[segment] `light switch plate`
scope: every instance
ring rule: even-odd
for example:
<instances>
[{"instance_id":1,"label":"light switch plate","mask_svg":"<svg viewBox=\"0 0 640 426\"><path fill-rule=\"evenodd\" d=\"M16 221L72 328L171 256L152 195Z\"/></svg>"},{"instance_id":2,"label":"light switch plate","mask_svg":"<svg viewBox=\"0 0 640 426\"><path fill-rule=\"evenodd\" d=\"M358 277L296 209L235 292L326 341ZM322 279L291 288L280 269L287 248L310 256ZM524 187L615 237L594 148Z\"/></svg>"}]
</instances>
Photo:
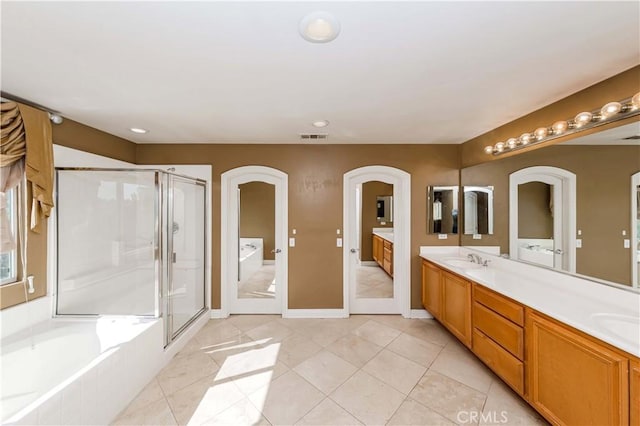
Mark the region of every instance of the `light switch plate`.
<instances>
[{"instance_id":1,"label":"light switch plate","mask_svg":"<svg viewBox=\"0 0 640 426\"><path fill-rule=\"evenodd\" d=\"M446 234L438 234L438 239L440 240L444 240L448 238L448 235Z\"/></svg>"},{"instance_id":2,"label":"light switch plate","mask_svg":"<svg viewBox=\"0 0 640 426\"><path fill-rule=\"evenodd\" d=\"M295 238L289 238L289 247L295 247Z\"/></svg>"},{"instance_id":3,"label":"light switch plate","mask_svg":"<svg viewBox=\"0 0 640 426\"><path fill-rule=\"evenodd\" d=\"M343 242L342 238L337 238L336 241L336 245L337 247L341 247L343 246Z\"/></svg>"},{"instance_id":4,"label":"light switch plate","mask_svg":"<svg viewBox=\"0 0 640 426\"><path fill-rule=\"evenodd\" d=\"M624 248L630 248L630 239L624 239Z\"/></svg>"},{"instance_id":5,"label":"light switch plate","mask_svg":"<svg viewBox=\"0 0 640 426\"><path fill-rule=\"evenodd\" d=\"M476 240L480 240L482 239L482 235L480 234L473 234L473 239Z\"/></svg>"},{"instance_id":6,"label":"light switch plate","mask_svg":"<svg viewBox=\"0 0 640 426\"><path fill-rule=\"evenodd\" d=\"M576 248L582 248L582 240L580 239L576 239Z\"/></svg>"}]
</instances>

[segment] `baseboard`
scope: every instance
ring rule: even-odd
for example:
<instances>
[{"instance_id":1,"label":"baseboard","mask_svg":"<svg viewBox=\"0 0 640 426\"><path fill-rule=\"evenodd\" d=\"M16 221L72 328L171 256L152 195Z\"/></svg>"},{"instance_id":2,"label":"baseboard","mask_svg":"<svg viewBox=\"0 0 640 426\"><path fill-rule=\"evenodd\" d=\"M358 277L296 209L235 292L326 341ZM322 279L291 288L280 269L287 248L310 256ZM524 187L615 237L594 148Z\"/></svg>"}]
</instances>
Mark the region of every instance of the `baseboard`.
<instances>
[{"instance_id":1,"label":"baseboard","mask_svg":"<svg viewBox=\"0 0 640 426\"><path fill-rule=\"evenodd\" d=\"M290 318L288 319L297 318L348 318L349 314L346 310L342 309L287 309L283 314L283 318Z\"/></svg>"},{"instance_id":2,"label":"baseboard","mask_svg":"<svg viewBox=\"0 0 640 426\"><path fill-rule=\"evenodd\" d=\"M220 319L228 317L228 315L223 317L221 309L210 309L210 318L213 319Z\"/></svg>"},{"instance_id":3,"label":"baseboard","mask_svg":"<svg viewBox=\"0 0 640 426\"><path fill-rule=\"evenodd\" d=\"M360 265L363 266L378 266L378 263L375 261L360 261Z\"/></svg>"},{"instance_id":4,"label":"baseboard","mask_svg":"<svg viewBox=\"0 0 640 426\"><path fill-rule=\"evenodd\" d=\"M410 313L410 318L413 319L432 319L433 317L429 312L424 309L412 309Z\"/></svg>"}]
</instances>

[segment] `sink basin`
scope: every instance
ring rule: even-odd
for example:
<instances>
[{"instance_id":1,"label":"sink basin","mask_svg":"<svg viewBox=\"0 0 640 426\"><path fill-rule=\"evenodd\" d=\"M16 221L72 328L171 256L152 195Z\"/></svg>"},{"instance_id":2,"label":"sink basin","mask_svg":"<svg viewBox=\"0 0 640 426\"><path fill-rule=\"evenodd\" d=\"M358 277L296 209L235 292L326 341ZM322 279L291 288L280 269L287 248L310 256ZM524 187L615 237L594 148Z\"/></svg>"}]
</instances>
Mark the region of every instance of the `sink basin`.
<instances>
[{"instance_id":1,"label":"sink basin","mask_svg":"<svg viewBox=\"0 0 640 426\"><path fill-rule=\"evenodd\" d=\"M451 266L460 268L465 269L478 269L483 267L477 263L473 263L466 259L462 258L451 258L449 259L443 259L443 262Z\"/></svg>"},{"instance_id":2,"label":"sink basin","mask_svg":"<svg viewBox=\"0 0 640 426\"><path fill-rule=\"evenodd\" d=\"M629 343L629 344L637 346L639 344L640 328L640 317L619 314L600 313L596 314L592 314L591 317L598 326L608 332Z\"/></svg>"}]
</instances>

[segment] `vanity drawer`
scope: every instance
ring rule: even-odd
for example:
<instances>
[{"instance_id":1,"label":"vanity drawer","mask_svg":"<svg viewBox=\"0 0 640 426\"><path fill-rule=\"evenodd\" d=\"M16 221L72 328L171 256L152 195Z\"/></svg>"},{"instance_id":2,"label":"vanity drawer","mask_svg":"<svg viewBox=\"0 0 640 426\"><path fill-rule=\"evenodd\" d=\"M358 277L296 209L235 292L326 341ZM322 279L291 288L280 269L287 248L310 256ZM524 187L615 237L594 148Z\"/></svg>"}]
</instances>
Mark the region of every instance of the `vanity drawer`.
<instances>
[{"instance_id":1,"label":"vanity drawer","mask_svg":"<svg viewBox=\"0 0 640 426\"><path fill-rule=\"evenodd\" d=\"M498 344L520 360L524 360L524 335L523 328L504 318L493 311L474 301L473 308L473 326Z\"/></svg>"},{"instance_id":2,"label":"vanity drawer","mask_svg":"<svg viewBox=\"0 0 640 426\"><path fill-rule=\"evenodd\" d=\"M521 326L524 326L524 309L521 305L479 285L474 284L474 300L479 303L487 307L506 318Z\"/></svg>"},{"instance_id":3,"label":"vanity drawer","mask_svg":"<svg viewBox=\"0 0 640 426\"><path fill-rule=\"evenodd\" d=\"M476 329L473 330L473 349L475 354L500 377L520 395L524 395L524 366L523 362L516 358L484 334Z\"/></svg>"},{"instance_id":4,"label":"vanity drawer","mask_svg":"<svg viewBox=\"0 0 640 426\"><path fill-rule=\"evenodd\" d=\"M392 245L392 243L386 240L384 240L384 248L387 249L391 249Z\"/></svg>"}]
</instances>

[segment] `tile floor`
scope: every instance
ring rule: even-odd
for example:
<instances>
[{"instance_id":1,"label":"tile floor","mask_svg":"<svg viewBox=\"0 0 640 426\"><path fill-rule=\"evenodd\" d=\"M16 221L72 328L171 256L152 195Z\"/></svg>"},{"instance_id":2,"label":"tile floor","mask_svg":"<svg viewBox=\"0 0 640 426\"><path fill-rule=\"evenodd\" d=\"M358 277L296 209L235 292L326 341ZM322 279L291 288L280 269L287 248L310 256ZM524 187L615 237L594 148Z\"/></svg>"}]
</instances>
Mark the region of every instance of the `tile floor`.
<instances>
[{"instance_id":1,"label":"tile floor","mask_svg":"<svg viewBox=\"0 0 640 426\"><path fill-rule=\"evenodd\" d=\"M356 289L356 296L364 298L393 298L393 280L380 266L359 265L356 270L356 280L357 284Z\"/></svg>"},{"instance_id":2,"label":"tile floor","mask_svg":"<svg viewBox=\"0 0 640 426\"><path fill-rule=\"evenodd\" d=\"M238 285L238 298L275 298L275 264L270 265L264 265L247 279L242 281Z\"/></svg>"},{"instance_id":3,"label":"tile floor","mask_svg":"<svg viewBox=\"0 0 640 426\"><path fill-rule=\"evenodd\" d=\"M114 425L174 425L178 424L263 425L439 425L491 423L517 425L546 424L539 416L434 320L410 320L397 316L352 316L347 319L283 319L278 316L244 315L221 320L211 320L187 345L146 387L116 419Z\"/></svg>"}]
</instances>

